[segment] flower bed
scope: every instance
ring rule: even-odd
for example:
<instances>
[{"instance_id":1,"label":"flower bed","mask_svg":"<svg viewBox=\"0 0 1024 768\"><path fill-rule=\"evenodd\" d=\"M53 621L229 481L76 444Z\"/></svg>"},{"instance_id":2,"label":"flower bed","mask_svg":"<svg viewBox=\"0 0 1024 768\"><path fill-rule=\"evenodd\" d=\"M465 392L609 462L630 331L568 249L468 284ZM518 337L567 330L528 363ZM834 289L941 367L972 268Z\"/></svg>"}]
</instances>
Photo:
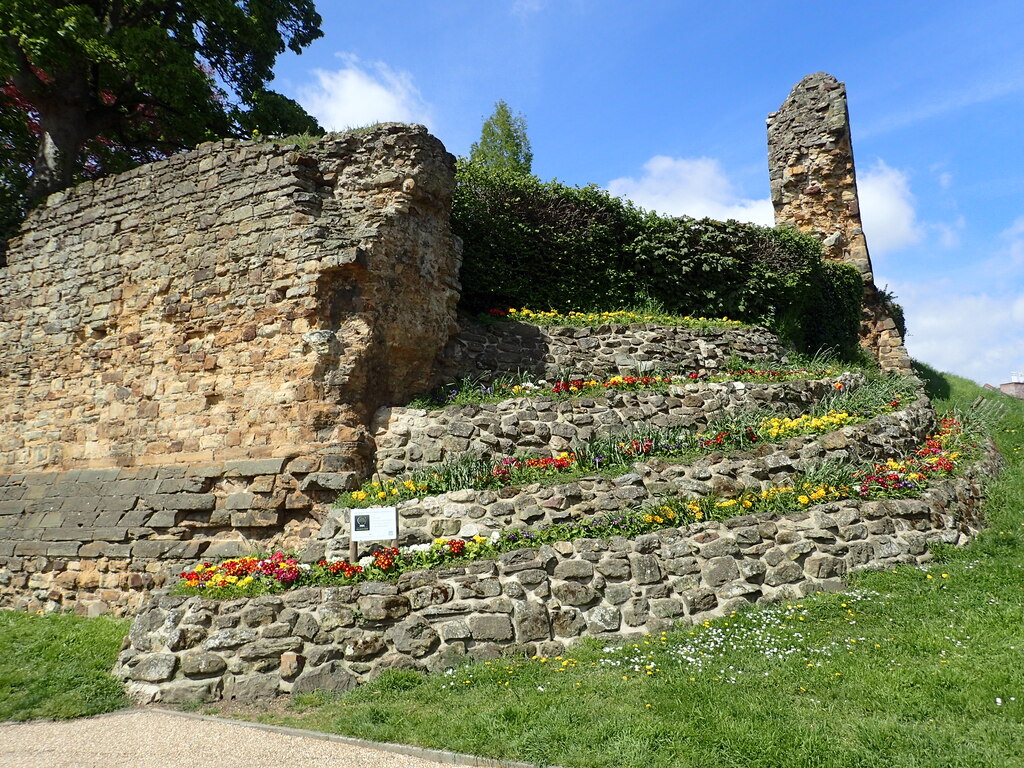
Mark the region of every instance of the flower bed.
<instances>
[{"instance_id":1,"label":"flower bed","mask_svg":"<svg viewBox=\"0 0 1024 768\"><path fill-rule=\"evenodd\" d=\"M556 326L585 327L607 325L627 325L641 323L649 323L658 325L682 327L699 330L713 328L729 328L742 327L747 324L726 317L714 318L683 316L652 312L623 310L604 312L584 312L572 311L565 313L552 310L538 311L527 308L510 308L492 308L483 317L488 319L505 320L515 320L541 326Z\"/></svg>"},{"instance_id":2,"label":"flower bed","mask_svg":"<svg viewBox=\"0 0 1024 768\"><path fill-rule=\"evenodd\" d=\"M206 594L217 597L261 594L296 586L347 584L367 580L389 580L409 571L444 566L467 560L491 558L524 547L587 538L606 539L615 535L631 538L665 528L753 513L783 514L819 503L848 499L873 500L918 496L933 479L955 476L965 461L976 459L977 449L973 435L957 418L943 418L938 432L928 437L923 446L910 454L854 470L834 466L821 468L790 484L728 498L711 495L698 499L672 498L632 513L598 517L526 530L505 530L487 538L437 538L431 545L379 549L358 563L324 559L312 564L300 563L297 558L279 552L269 558L239 558L219 564L204 563L191 571L183 572L176 590L183 594Z\"/></svg>"},{"instance_id":3,"label":"flower bed","mask_svg":"<svg viewBox=\"0 0 1024 768\"><path fill-rule=\"evenodd\" d=\"M767 417L757 412L749 412L719 419L704 432L679 428L645 429L626 429L611 437L596 437L570 451L564 451L555 457L513 455L499 458L481 458L468 454L415 471L407 478L386 478L368 482L359 489L341 496L335 505L345 507L367 507L387 499L394 502L466 489L480 490L541 482L557 482L570 477L596 473L611 475L626 473L638 457L656 457L685 461L714 450L744 450L755 444L819 433L862 422L880 413L892 412L912 390L898 381L882 380L868 383L849 393L840 381L832 385L835 396L812 412L796 417ZM849 404L849 410L840 410L827 406Z\"/></svg>"},{"instance_id":4,"label":"flower bed","mask_svg":"<svg viewBox=\"0 0 1024 768\"><path fill-rule=\"evenodd\" d=\"M517 379L506 377L488 383L472 379L445 385L432 393L415 398L407 407L431 410L447 406L496 402L515 397L552 397L563 399L598 396L609 391L653 391L668 392L683 385L701 382L721 382L732 381L757 382L790 381L800 379L822 378L833 375L841 367L833 364L812 367L744 368L726 370L715 374L698 371L657 375L617 375L601 379L591 377L547 380L526 378Z\"/></svg>"}]
</instances>

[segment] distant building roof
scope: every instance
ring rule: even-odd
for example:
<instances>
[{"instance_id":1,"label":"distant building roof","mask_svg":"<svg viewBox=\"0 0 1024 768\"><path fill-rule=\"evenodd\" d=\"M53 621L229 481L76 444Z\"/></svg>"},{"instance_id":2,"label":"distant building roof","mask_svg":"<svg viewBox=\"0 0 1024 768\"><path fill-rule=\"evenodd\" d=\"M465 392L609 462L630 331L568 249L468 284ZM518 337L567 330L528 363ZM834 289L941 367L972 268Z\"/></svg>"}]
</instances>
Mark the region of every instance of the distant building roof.
<instances>
[{"instance_id":1,"label":"distant building roof","mask_svg":"<svg viewBox=\"0 0 1024 768\"><path fill-rule=\"evenodd\" d=\"M1024 382L1011 382L1007 383L1004 383L999 386L999 390L1003 393L1020 399L1024 399Z\"/></svg>"}]
</instances>

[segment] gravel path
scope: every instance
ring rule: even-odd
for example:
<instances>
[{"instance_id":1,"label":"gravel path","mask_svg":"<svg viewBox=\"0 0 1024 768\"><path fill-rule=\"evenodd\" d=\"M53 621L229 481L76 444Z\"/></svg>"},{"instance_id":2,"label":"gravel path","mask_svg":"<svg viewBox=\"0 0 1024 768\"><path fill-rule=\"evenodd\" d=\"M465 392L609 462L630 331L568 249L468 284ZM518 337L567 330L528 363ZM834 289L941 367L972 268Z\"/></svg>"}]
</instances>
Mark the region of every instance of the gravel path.
<instances>
[{"instance_id":1,"label":"gravel path","mask_svg":"<svg viewBox=\"0 0 1024 768\"><path fill-rule=\"evenodd\" d=\"M278 765L294 768L323 768L326 764L350 768L439 768L453 764L497 766L499 762L449 753L431 753L445 762L437 762L408 754L418 752L415 748L395 747L406 753L369 748L329 736L304 733L293 729L271 729L205 717L150 710L129 710L125 712L67 721L0 725L0 764L25 768L209 768L213 765L245 766Z\"/></svg>"}]
</instances>

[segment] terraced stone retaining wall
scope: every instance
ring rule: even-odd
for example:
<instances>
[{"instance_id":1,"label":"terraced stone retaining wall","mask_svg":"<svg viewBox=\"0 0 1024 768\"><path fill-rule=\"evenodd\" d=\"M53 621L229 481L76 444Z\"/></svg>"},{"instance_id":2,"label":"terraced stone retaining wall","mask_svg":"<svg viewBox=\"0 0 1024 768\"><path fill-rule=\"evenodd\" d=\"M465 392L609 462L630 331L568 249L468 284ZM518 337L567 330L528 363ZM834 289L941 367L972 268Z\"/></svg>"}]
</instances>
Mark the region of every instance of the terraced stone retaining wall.
<instances>
[{"instance_id":1,"label":"terraced stone retaining wall","mask_svg":"<svg viewBox=\"0 0 1024 768\"><path fill-rule=\"evenodd\" d=\"M678 327L637 324L627 326L567 327L541 327L519 322L502 321L486 325L461 317L459 331L446 348L440 369L442 376L454 381L466 376L488 377L501 373L530 375L548 379L569 376L604 376L646 373L653 371L714 373L725 368L728 361L784 361L786 352L775 335L761 327L712 329L699 331Z\"/></svg>"},{"instance_id":2,"label":"terraced stone retaining wall","mask_svg":"<svg viewBox=\"0 0 1024 768\"><path fill-rule=\"evenodd\" d=\"M595 514L624 513L672 494L695 498L715 493L727 496L787 482L794 473L824 461L867 462L902 456L916 449L936 427L935 416L930 400L922 397L901 410L882 414L865 423L845 427L829 434L797 436L781 444L765 444L750 452L727 456L717 451L689 464L674 464L648 457L634 465L633 472L612 478L595 476L550 486L531 485L497 490L462 490L398 503L400 544L405 545L427 543L440 536L488 536L497 530L518 529L581 519ZM303 556L310 561L325 557L345 559L348 552L349 509L333 509Z\"/></svg>"},{"instance_id":3,"label":"terraced stone retaining wall","mask_svg":"<svg viewBox=\"0 0 1024 768\"><path fill-rule=\"evenodd\" d=\"M376 473L385 478L396 478L413 470L439 464L469 452L482 458L513 454L519 451L553 455L570 449L600 435L609 435L636 426L700 428L723 415L762 407L779 416L800 414L836 391L837 383L846 391L853 391L865 381L861 374L846 374L825 379L767 383L728 382L673 385L666 392L609 390L598 396L564 400L545 397L516 397L496 403L470 404L429 411L409 408L384 408L378 411L373 422Z\"/></svg>"},{"instance_id":4,"label":"terraced stone retaining wall","mask_svg":"<svg viewBox=\"0 0 1024 768\"><path fill-rule=\"evenodd\" d=\"M395 583L375 582L332 588L307 588L273 596L224 601L178 596L155 596L138 615L116 668L134 701L175 703L223 699L258 703L278 694L348 689L388 669L444 670L466 658L491 659L503 654L557 656L576 638L590 636L617 638L666 630L678 622L700 622L757 602L801 597L816 591L842 590L842 575L856 569L928 562L928 542L962 543L976 530L981 478L995 472L998 456L991 450L968 477L938 482L918 500L832 503L782 517L760 514L666 530L636 538L589 539L509 552L494 561L478 561L442 570L405 573Z\"/></svg>"}]
</instances>

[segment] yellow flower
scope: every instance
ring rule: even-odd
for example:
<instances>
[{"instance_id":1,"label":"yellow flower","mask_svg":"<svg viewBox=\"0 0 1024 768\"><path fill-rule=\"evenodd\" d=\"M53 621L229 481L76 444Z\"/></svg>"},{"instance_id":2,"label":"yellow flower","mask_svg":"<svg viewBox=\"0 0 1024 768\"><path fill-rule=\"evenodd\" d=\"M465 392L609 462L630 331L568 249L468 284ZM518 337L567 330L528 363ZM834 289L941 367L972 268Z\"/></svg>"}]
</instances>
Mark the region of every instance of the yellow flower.
<instances>
[{"instance_id":1,"label":"yellow flower","mask_svg":"<svg viewBox=\"0 0 1024 768\"><path fill-rule=\"evenodd\" d=\"M801 495L798 497L798 501L802 504L807 504L810 502L810 498L805 495Z\"/></svg>"}]
</instances>

